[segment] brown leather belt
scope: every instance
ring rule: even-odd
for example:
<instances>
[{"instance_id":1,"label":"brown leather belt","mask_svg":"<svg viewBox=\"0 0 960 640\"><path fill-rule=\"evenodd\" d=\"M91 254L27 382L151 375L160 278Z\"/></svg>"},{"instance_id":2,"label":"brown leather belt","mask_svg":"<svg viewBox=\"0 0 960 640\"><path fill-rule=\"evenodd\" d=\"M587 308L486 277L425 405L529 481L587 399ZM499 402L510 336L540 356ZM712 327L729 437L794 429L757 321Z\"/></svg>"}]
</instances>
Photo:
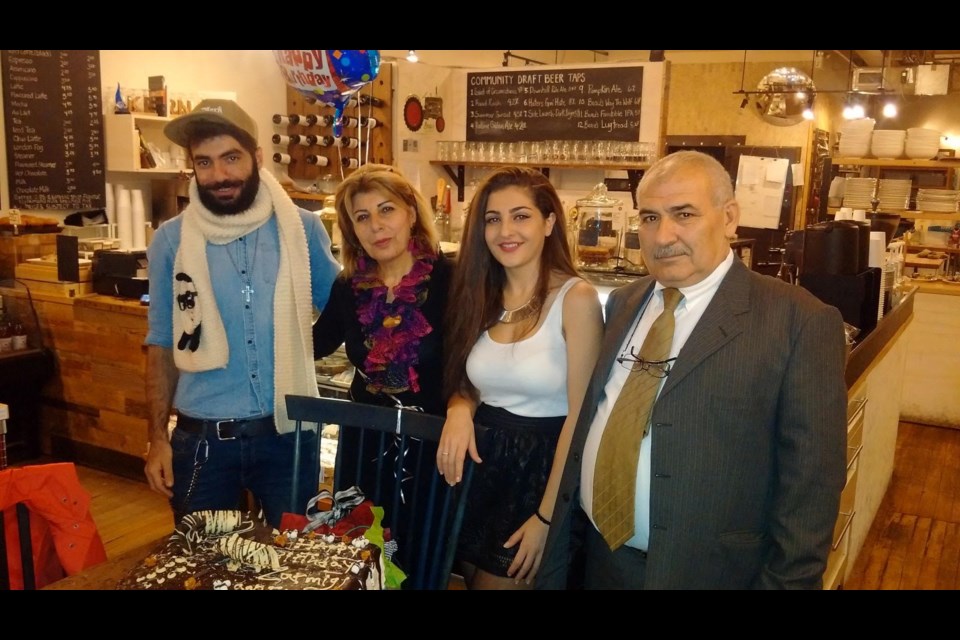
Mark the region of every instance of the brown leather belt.
<instances>
[{"instance_id":1,"label":"brown leather belt","mask_svg":"<svg viewBox=\"0 0 960 640\"><path fill-rule=\"evenodd\" d=\"M178 413L177 428L194 435L214 435L221 441L272 435L277 435L273 415L247 419L227 419L223 420L207 419L199 419Z\"/></svg>"}]
</instances>

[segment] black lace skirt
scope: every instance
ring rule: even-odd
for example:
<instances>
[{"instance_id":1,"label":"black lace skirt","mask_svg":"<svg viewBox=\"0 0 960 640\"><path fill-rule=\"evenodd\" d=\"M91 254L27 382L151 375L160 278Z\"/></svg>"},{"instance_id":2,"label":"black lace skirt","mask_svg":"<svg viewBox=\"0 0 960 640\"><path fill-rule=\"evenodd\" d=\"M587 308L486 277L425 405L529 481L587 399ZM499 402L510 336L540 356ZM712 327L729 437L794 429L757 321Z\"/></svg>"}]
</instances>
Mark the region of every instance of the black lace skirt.
<instances>
[{"instance_id":1,"label":"black lace skirt","mask_svg":"<svg viewBox=\"0 0 960 640\"><path fill-rule=\"evenodd\" d=\"M494 575L508 577L506 572L515 557L517 546L505 550L502 545L539 507L551 469L558 439L566 417L530 418L516 415L506 410L481 404L476 415L476 422L489 428L478 435L478 451L484 463L476 465L458 544L457 558Z\"/></svg>"}]
</instances>

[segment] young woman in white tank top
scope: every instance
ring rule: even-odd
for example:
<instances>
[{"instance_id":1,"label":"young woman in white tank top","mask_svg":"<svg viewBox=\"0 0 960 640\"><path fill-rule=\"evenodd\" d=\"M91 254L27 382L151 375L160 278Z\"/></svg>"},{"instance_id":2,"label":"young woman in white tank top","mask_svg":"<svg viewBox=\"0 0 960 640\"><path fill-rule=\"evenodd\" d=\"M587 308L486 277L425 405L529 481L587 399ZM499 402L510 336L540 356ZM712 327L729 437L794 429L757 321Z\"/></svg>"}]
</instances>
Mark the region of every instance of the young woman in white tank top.
<instances>
[{"instance_id":1,"label":"young woman in white tank top","mask_svg":"<svg viewBox=\"0 0 960 640\"><path fill-rule=\"evenodd\" d=\"M469 588L530 588L539 566L569 444L590 375L598 354L604 324L596 290L576 274L565 232L565 221L561 201L547 178L531 168L507 167L496 170L477 190L467 218L451 292L453 310L448 319L445 344L448 409L437 457L438 470L451 485L460 481L465 456L469 455L477 464L457 549L462 571ZM474 421L486 428L477 434Z\"/></svg>"}]
</instances>

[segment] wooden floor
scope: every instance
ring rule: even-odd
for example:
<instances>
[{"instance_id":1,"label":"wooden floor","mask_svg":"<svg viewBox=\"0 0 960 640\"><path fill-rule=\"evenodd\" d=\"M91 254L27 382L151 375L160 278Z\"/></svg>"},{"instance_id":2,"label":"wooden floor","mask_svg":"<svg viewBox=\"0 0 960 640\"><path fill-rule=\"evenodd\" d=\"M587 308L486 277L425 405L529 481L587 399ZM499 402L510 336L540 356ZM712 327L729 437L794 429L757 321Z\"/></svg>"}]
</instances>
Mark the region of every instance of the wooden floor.
<instances>
[{"instance_id":1,"label":"wooden floor","mask_svg":"<svg viewBox=\"0 0 960 640\"><path fill-rule=\"evenodd\" d=\"M952 590L960 588L960 439L960 430L901 423L898 436L894 472L890 486L852 572L844 588L848 590L896 590L935 589ZM172 517L166 499L150 490L146 484L78 466L80 481L92 497L91 509L109 556L114 557L134 548L169 535L172 530Z\"/></svg>"},{"instance_id":2,"label":"wooden floor","mask_svg":"<svg viewBox=\"0 0 960 640\"><path fill-rule=\"evenodd\" d=\"M91 497L91 514L98 527L108 558L114 558L130 550L161 539L171 534L173 530L173 516L167 499L151 490L147 484L89 468L77 465L78 478Z\"/></svg>"},{"instance_id":3,"label":"wooden floor","mask_svg":"<svg viewBox=\"0 0 960 640\"><path fill-rule=\"evenodd\" d=\"M898 431L893 478L852 572L844 588L866 590L955 590L960 588L960 461L960 430L931 427L902 422Z\"/></svg>"}]
</instances>

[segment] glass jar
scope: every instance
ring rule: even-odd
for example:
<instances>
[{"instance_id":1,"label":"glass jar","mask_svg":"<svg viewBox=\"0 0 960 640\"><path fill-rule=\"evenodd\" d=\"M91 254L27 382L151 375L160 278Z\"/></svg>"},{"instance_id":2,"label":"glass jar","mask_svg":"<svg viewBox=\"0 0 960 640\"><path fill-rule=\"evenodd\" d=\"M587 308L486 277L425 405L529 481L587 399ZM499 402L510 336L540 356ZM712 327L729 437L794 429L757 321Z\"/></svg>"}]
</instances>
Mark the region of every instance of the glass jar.
<instances>
[{"instance_id":1,"label":"glass jar","mask_svg":"<svg viewBox=\"0 0 960 640\"><path fill-rule=\"evenodd\" d=\"M639 236L640 218L638 210L634 210L629 214L626 231L624 233L624 257L627 263L625 266L627 271L632 272L645 272L645 267L641 249Z\"/></svg>"},{"instance_id":2,"label":"glass jar","mask_svg":"<svg viewBox=\"0 0 960 640\"><path fill-rule=\"evenodd\" d=\"M623 207L620 201L607 195L607 186L603 183L598 183L587 197L576 201L576 206L571 215L577 222L576 258L579 268L590 268L611 269L615 267L619 252L620 231L614 220L623 215Z\"/></svg>"},{"instance_id":3,"label":"glass jar","mask_svg":"<svg viewBox=\"0 0 960 640\"><path fill-rule=\"evenodd\" d=\"M22 323L18 321L14 321L11 325L12 349L13 351L24 350L28 348L28 340L27 333Z\"/></svg>"}]
</instances>

